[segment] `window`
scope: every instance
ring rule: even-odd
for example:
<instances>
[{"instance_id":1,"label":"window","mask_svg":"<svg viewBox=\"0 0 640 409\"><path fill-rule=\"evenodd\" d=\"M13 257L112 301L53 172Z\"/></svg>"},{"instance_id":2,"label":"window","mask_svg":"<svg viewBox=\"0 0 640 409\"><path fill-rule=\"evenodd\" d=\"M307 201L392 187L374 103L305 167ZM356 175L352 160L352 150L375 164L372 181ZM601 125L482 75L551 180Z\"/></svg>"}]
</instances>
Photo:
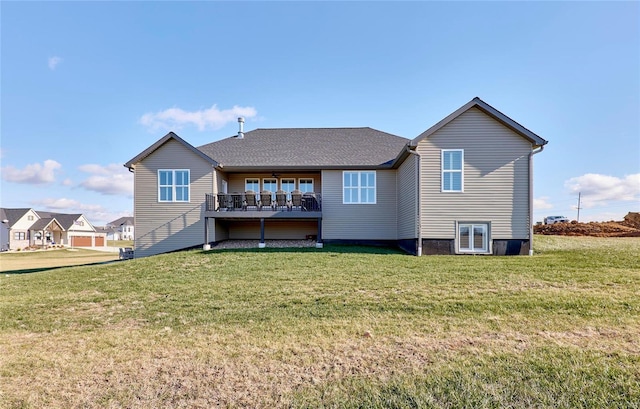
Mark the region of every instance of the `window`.
<instances>
[{"instance_id":1,"label":"window","mask_svg":"<svg viewBox=\"0 0 640 409\"><path fill-rule=\"evenodd\" d=\"M158 170L158 202L189 202L190 176L190 170Z\"/></svg>"},{"instance_id":2,"label":"window","mask_svg":"<svg viewBox=\"0 0 640 409\"><path fill-rule=\"evenodd\" d=\"M255 192L259 192L260 190L260 184L259 179L245 179L245 191L249 191L250 190Z\"/></svg>"},{"instance_id":3,"label":"window","mask_svg":"<svg viewBox=\"0 0 640 409\"><path fill-rule=\"evenodd\" d=\"M34 220L34 216L32 215L28 215L27 218L28 221L32 221Z\"/></svg>"},{"instance_id":4,"label":"window","mask_svg":"<svg viewBox=\"0 0 640 409\"><path fill-rule=\"evenodd\" d=\"M14 232L14 240L26 240L26 233L24 232Z\"/></svg>"},{"instance_id":5,"label":"window","mask_svg":"<svg viewBox=\"0 0 640 409\"><path fill-rule=\"evenodd\" d=\"M290 195L293 190L295 190L295 179L281 179L281 189L285 192L287 193L287 198L290 199Z\"/></svg>"},{"instance_id":6,"label":"window","mask_svg":"<svg viewBox=\"0 0 640 409\"><path fill-rule=\"evenodd\" d=\"M361 203L372 204L376 203L376 171L343 171L343 204L356 204Z\"/></svg>"},{"instance_id":7,"label":"window","mask_svg":"<svg viewBox=\"0 0 640 409\"><path fill-rule=\"evenodd\" d=\"M263 179L263 190L271 191L272 195L272 199L275 200L275 192L278 190L277 185L278 187L277 179Z\"/></svg>"},{"instance_id":8,"label":"window","mask_svg":"<svg viewBox=\"0 0 640 409\"><path fill-rule=\"evenodd\" d=\"M461 253L489 253L489 223L458 223L458 251Z\"/></svg>"},{"instance_id":9,"label":"window","mask_svg":"<svg viewBox=\"0 0 640 409\"><path fill-rule=\"evenodd\" d=\"M442 185L441 189L444 192L463 192L463 171L464 151L460 149L452 150L445 149L441 151Z\"/></svg>"},{"instance_id":10,"label":"window","mask_svg":"<svg viewBox=\"0 0 640 409\"><path fill-rule=\"evenodd\" d=\"M299 179L299 189L302 193L313 192L314 192L313 181L313 179Z\"/></svg>"}]
</instances>

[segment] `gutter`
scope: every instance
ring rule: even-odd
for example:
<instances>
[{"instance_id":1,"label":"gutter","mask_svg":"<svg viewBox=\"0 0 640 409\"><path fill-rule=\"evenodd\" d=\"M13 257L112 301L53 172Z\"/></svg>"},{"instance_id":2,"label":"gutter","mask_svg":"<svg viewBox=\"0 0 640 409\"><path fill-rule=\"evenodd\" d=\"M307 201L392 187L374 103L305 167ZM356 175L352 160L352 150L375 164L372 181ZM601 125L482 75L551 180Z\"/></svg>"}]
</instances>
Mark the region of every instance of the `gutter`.
<instances>
[{"instance_id":1,"label":"gutter","mask_svg":"<svg viewBox=\"0 0 640 409\"><path fill-rule=\"evenodd\" d=\"M529 155L529 212L530 230L529 234L530 242L529 256L533 256L534 252L533 251L533 198L533 155L542 152L545 146L543 145L536 148L532 149Z\"/></svg>"},{"instance_id":2,"label":"gutter","mask_svg":"<svg viewBox=\"0 0 640 409\"><path fill-rule=\"evenodd\" d=\"M409 145L406 145L405 148L407 153L412 154L416 156L415 176L416 186L416 209L415 220L416 218L418 237L417 256L422 256L422 240L421 217L421 204L420 200L421 196L420 171L420 160L421 156L417 151L410 149Z\"/></svg>"}]
</instances>

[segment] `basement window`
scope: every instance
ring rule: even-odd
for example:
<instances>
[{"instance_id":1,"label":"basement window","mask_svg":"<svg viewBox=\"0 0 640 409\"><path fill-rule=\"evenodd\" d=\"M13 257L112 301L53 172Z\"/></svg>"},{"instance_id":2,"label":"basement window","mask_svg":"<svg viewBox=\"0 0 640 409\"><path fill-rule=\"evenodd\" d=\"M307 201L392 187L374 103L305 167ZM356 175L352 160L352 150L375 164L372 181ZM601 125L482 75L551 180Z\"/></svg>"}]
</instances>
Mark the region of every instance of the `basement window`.
<instances>
[{"instance_id":1,"label":"basement window","mask_svg":"<svg viewBox=\"0 0 640 409\"><path fill-rule=\"evenodd\" d=\"M457 249L459 253L486 254L490 252L489 246L490 240L490 224L485 222L473 223L459 222L457 226Z\"/></svg>"}]
</instances>

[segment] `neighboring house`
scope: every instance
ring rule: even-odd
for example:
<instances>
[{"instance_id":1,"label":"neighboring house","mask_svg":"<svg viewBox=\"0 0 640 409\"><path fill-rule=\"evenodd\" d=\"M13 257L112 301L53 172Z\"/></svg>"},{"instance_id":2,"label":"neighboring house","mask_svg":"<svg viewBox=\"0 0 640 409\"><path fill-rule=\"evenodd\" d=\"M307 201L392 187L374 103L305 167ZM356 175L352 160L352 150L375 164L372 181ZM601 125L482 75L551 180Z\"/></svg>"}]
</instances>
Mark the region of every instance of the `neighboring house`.
<instances>
[{"instance_id":1,"label":"neighboring house","mask_svg":"<svg viewBox=\"0 0 640 409\"><path fill-rule=\"evenodd\" d=\"M79 247L106 246L105 235L98 233L83 214L71 214L55 213L23 208L21 209L0 209L0 215L3 227L2 240L0 245L3 250L14 250L21 249L31 246L44 246L58 244Z\"/></svg>"},{"instance_id":2,"label":"neighboring house","mask_svg":"<svg viewBox=\"0 0 640 409\"><path fill-rule=\"evenodd\" d=\"M35 211L43 218L54 218L60 223L64 230L61 233L59 238L55 243L67 245L74 247L101 247L106 246L106 235L99 233L83 214L70 214L56 213L40 211Z\"/></svg>"},{"instance_id":3,"label":"neighboring house","mask_svg":"<svg viewBox=\"0 0 640 409\"><path fill-rule=\"evenodd\" d=\"M105 230L107 233L107 240L134 240L134 217L122 217L109 223L105 226Z\"/></svg>"},{"instance_id":4,"label":"neighboring house","mask_svg":"<svg viewBox=\"0 0 640 409\"><path fill-rule=\"evenodd\" d=\"M478 98L475 98L412 140L368 128L258 129L244 133L242 117L238 135L196 148L171 132L125 164L134 174L135 256L140 257L233 239L260 239L260 247L264 247L264 239L301 239L314 236L320 248L324 242L397 245L412 254L532 254L532 155L541 151L546 141ZM258 203L248 191L270 191Z\"/></svg>"}]
</instances>

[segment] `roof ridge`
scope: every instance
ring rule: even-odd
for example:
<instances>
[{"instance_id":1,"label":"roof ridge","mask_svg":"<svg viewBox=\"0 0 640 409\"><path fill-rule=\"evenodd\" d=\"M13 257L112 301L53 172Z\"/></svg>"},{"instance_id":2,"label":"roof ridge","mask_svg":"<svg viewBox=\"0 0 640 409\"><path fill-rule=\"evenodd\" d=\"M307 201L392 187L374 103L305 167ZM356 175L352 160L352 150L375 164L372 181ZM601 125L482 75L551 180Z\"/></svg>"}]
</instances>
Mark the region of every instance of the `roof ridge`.
<instances>
[{"instance_id":1,"label":"roof ridge","mask_svg":"<svg viewBox=\"0 0 640 409\"><path fill-rule=\"evenodd\" d=\"M366 126L362 126L358 127L354 126L348 127L350 126L340 126L338 127L287 127L265 128L256 128L253 130L271 130L292 129L367 129L365 128L373 129L373 128Z\"/></svg>"}]
</instances>

